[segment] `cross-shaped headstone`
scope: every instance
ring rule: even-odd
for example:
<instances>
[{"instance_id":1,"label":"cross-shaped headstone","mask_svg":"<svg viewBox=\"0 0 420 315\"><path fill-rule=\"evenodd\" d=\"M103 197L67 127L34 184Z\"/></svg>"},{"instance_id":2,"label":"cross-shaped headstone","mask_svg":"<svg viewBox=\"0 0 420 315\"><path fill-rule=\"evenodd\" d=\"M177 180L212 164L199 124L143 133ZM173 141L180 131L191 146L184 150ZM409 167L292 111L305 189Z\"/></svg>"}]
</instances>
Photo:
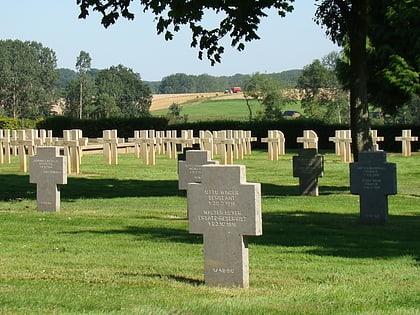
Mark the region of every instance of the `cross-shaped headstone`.
<instances>
[{"instance_id":1,"label":"cross-shaped headstone","mask_svg":"<svg viewBox=\"0 0 420 315\"><path fill-rule=\"evenodd\" d=\"M3 164L3 163L10 164L11 162L11 158L10 154L11 149L10 142L10 130L8 129L3 129L5 130L1 130L0 137L0 163Z\"/></svg>"},{"instance_id":2,"label":"cross-shaped headstone","mask_svg":"<svg viewBox=\"0 0 420 315\"><path fill-rule=\"evenodd\" d=\"M418 137L416 136L412 136L411 134L411 130L409 129L404 129L406 130L402 130L402 136L396 137L395 138L396 141L401 141L402 143L402 155L405 156L411 156L411 142L418 141Z\"/></svg>"},{"instance_id":3,"label":"cross-shaped headstone","mask_svg":"<svg viewBox=\"0 0 420 315\"><path fill-rule=\"evenodd\" d=\"M185 152L185 160L178 160L178 171L179 175L178 186L179 190L187 190L188 186L188 183L197 182L201 182L201 170L203 165L212 164L218 164L218 161L212 161L210 156L210 152L205 150L189 150L186 148L183 150L187 149Z\"/></svg>"},{"instance_id":4,"label":"cross-shaped headstone","mask_svg":"<svg viewBox=\"0 0 420 315\"><path fill-rule=\"evenodd\" d=\"M156 163L156 150L155 152L156 147L155 146L156 140L153 134L149 135L150 131L146 130L140 130L140 134L139 139L141 156L143 160L144 165L155 165Z\"/></svg>"},{"instance_id":5,"label":"cross-shaped headstone","mask_svg":"<svg viewBox=\"0 0 420 315\"><path fill-rule=\"evenodd\" d=\"M382 151L371 152L363 151L359 153L359 161L350 164L350 189L351 193L360 195L360 218L363 223L384 224L388 222L388 195L392 195L397 193L397 185L396 164L392 163L386 162L386 153Z\"/></svg>"},{"instance_id":6,"label":"cross-shaped headstone","mask_svg":"<svg viewBox=\"0 0 420 315\"><path fill-rule=\"evenodd\" d=\"M25 173L27 172L27 168L26 147L27 142L26 138L26 134L25 130L18 130L16 135L11 139L11 145L17 147L17 151L19 156L20 166L20 171L21 171Z\"/></svg>"},{"instance_id":7,"label":"cross-shaped headstone","mask_svg":"<svg viewBox=\"0 0 420 315\"><path fill-rule=\"evenodd\" d=\"M324 167L324 161L323 156L317 155L317 149L300 149L299 152L299 156L293 156L293 177L299 177L299 190L301 195L312 196L319 196L318 177L323 177Z\"/></svg>"},{"instance_id":8,"label":"cross-shaped headstone","mask_svg":"<svg viewBox=\"0 0 420 315\"><path fill-rule=\"evenodd\" d=\"M313 148L318 149L318 137L314 130L304 130L303 137L298 137L296 141L298 142L296 143L303 143L303 147L304 149L309 148Z\"/></svg>"},{"instance_id":9,"label":"cross-shaped headstone","mask_svg":"<svg viewBox=\"0 0 420 315\"><path fill-rule=\"evenodd\" d=\"M67 183L67 158L59 155L59 147L38 147L36 156L30 157L30 183L37 183L37 205L38 211L60 211L60 192L57 185Z\"/></svg>"},{"instance_id":10,"label":"cross-shaped headstone","mask_svg":"<svg viewBox=\"0 0 420 315\"><path fill-rule=\"evenodd\" d=\"M118 138L116 129L112 129L114 130L103 130L103 138L98 138L98 143L103 143L103 152L105 160L105 163L111 165L117 165L118 163L118 143L123 143L125 139Z\"/></svg>"},{"instance_id":11,"label":"cross-shaped headstone","mask_svg":"<svg viewBox=\"0 0 420 315\"><path fill-rule=\"evenodd\" d=\"M80 167L83 147L87 145L89 139L82 137L82 130L78 129L73 129L71 130L63 130L63 139L57 141L57 145L63 146L64 150L64 154L67 158L67 173L80 174Z\"/></svg>"},{"instance_id":12,"label":"cross-shaped headstone","mask_svg":"<svg viewBox=\"0 0 420 315\"><path fill-rule=\"evenodd\" d=\"M200 148L203 150L206 150L210 152L210 157L212 160L213 156L213 134L208 130L204 130L206 131L201 130L199 133L200 144Z\"/></svg>"},{"instance_id":13,"label":"cross-shaped headstone","mask_svg":"<svg viewBox=\"0 0 420 315\"><path fill-rule=\"evenodd\" d=\"M371 134L373 146L373 151L380 151L378 142L380 142L384 141L384 137L378 136L377 130L371 130Z\"/></svg>"},{"instance_id":14,"label":"cross-shaped headstone","mask_svg":"<svg viewBox=\"0 0 420 315\"><path fill-rule=\"evenodd\" d=\"M252 136L252 132L250 130L246 130L245 133L245 153L246 155L250 155L252 152L252 142L256 142L258 140L257 138Z\"/></svg>"},{"instance_id":15,"label":"cross-shaped headstone","mask_svg":"<svg viewBox=\"0 0 420 315\"><path fill-rule=\"evenodd\" d=\"M285 153L285 140L284 135L281 131L277 130L270 130L269 129L267 138L261 138L261 142L263 143L267 143L268 145L268 160L273 161L277 161L279 155L284 155Z\"/></svg>"},{"instance_id":16,"label":"cross-shaped headstone","mask_svg":"<svg viewBox=\"0 0 420 315\"><path fill-rule=\"evenodd\" d=\"M220 155L221 162L220 163L224 165L229 164L233 164L233 151L234 141L232 138L228 138L226 134L226 131L218 131L216 137L213 138L213 144L217 146L217 151Z\"/></svg>"},{"instance_id":17,"label":"cross-shaped headstone","mask_svg":"<svg viewBox=\"0 0 420 315\"><path fill-rule=\"evenodd\" d=\"M245 288L249 287L249 265L247 236L255 236L262 235L261 200L260 183L246 183L245 165L203 165L201 183L189 183L187 192L188 200L189 232L195 234L203 234L204 246L204 265L205 283L214 286L237 286Z\"/></svg>"}]
</instances>

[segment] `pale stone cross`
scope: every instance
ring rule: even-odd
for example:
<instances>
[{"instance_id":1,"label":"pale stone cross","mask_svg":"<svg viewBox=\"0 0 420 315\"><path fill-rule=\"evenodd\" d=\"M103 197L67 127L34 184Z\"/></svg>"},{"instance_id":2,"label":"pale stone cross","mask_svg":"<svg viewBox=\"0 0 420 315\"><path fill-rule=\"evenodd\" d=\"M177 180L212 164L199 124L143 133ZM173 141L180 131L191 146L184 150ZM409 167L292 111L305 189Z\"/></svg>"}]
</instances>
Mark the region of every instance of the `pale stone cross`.
<instances>
[{"instance_id":1,"label":"pale stone cross","mask_svg":"<svg viewBox=\"0 0 420 315\"><path fill-rule=\"evenodd\" d=\"M124 142L124 139L118 138L116 129L112 129L114 130L103 130L103 138L97 138L98 142L103 144L103 152L105 160L105 163L109 165L117 165L118 163L118 144Z\"/></svg>"},{"instance_id":2,"label":"pale stone cross","mask_svg":"<svg viewBox=\"0 0 420 315\"><path fill-rule=\"evenodd\" d=\"M206 150L187 150L185 153L185 160L178 160L178 170L179 174L178 186L179 190L187 190L188 183L197 182L201 182L201 170L203 165L212 164L218 164L218 161L212 161L211 158L210 152Z\"/></svg>"},{"instance_id":3,"label":"pale stone cross","mask_svg":"<svg viewBox=\"0 0 420 315\"><path fill-rule=\"evenodd\" d=\"M246 155L250 155L252 152L252 142L256 142L258 140L257 138L252 136L252 132L250 130L246 130L245 133L245 153Z\"/></svg>"},{"instance_id":4,"label":"pale stone cross","mask_svg":"<svg viewBox=\"0 0 420 315\"><path fill-rule=\"evenodd\" d=\"M11 162L11 155L10 136L10 130L8 129L3 129L5 130L0 130L0 164L7 163L5 164L10 164Z\"/></svg>"},{"instance_id":5,"label":"pale stone cross","mask_svg":"<svg viewBox=\"0 0 420 315\"><path fill-rule=\"evenodd\" d=\"M30 183L34 183L37 184L37 205L38 211L60 211L60 193L57 184L67 184L67 158L59 155L59 147L38 147L37 151L37 155L30 157Z\"/></svg>"},{"instance_id":6,"label":"pale stone cross","mask_svg":"<svg viewBox=\"0 0 420 315\"><path fill-rule=\"evenodd\" d=\"M20 171L25 172L26 174L27 170L26 145L28 145L26 144L32 145L32 141L29 141L29 144L26 138L26 131L24 130L18 130L17 132L17 136L12 138L10 142L11 144L19 149L17 150L18 154L20 163Z\"/></svg>"},{"instance_id":7,"label":"pale stone cross","mask_svg":"<svg viewBox=\"0 0 420 315\"><path fill-rule=\"evenodd\" d=\"M216 137L213 138L213 144L218 147L217 151L218 151L220 155L221 161L220 163L224 165L229 164L233 164L233 152L234 140L226 136L226 131L218 131Z\"/></svg>"},{"instance_id":8,"label":"pale stone cross","mask_svg":"<svg viewBox=\"0 0 420 315\"><path fill-rule=\"evenodd\" d=\"M350 189L351 193L360 195L360 218L363 223L384 224L388 222L388 201L387 196L392 195L397 193L397 179L396 164L386 162L386 153L383 151L377 151L371 152L363 151L359 153L359 161L350 164Z\"/></svg>"},{"instance_id":9,"label":"pale stone cross","mask_svg":"<svg viewBox=\"0 0 420 315\"><path fill-rule=\"evenodd\" d=\"M411 130L407 129L403 130L402 131L402 136L395 137L396 142L397 141L401 141L402 143L402 155L405 156L411 156L411 142L418 141L418 137L416 136L412 136L411 134Z\"/></svg>"},{"instance_id":10,"label":"pale stone cross","mask_svg":"<svg viewBox=\"0 0 420 315\"><path fill-rule=\"evenodd\" d=\"M150 131L145 130L141 130L139 139L141 156L143 160L144 165L155 165L156 163L156 151L155 143L156 145L156 140L153 133L152 132L149 136Z\"/></svg>"},{"instance_id":11,"label":"pale stone cross","mask_svg":"<svg viewBox=\"0 0 420 315\"><path fill-rule=\"evenodd\" d=\"M261 141L263 143L267 143L268 145L268 160L273 161L277 161L279 156L280 155L284 155L285 153L285 139L284 135L281 131L277 130L268 130L268 134L267 138L262 138Z\"/></svg>"},{"instance_id":12,"label":"pale stone cross","mask_svg":"<svg viewBox=\"0 0 420 315\"><path fill-rule=\"evenodd\" d=\"M188 201L189 232L195 234L203 234L204 246L204 276L206 284L214 286L225 286L230 287L235 286L249 288L249 264L247 236L255 236L262 235L261 194L259 183L246 183L245 165L202 165L202 183L189 183L187 191Z\"/></svg>"},{"instance_id":13,"label":"pale stone cross","mask_svg":"<svg viewBox=\"0 0 420 315\"><path fill-rule=\"evenodd\" d=\"M64 150L64 154L67 158L67 173L80 174L80 167L83 147L87 145L89 139L82 137L82 130L78 129L73 129L71 130L63 130L63 139L57 141L57 145L63 146Z\"/></svg>"},{"instance_id":14,"label":"pale stone cross","mask_svg":"<svg viewBox=\"0 0 420 315\"><path fill-rule=\"evenodd\" d=\"M324 167L324 160L322 156L317 155L317 149L301 149L299 152L299 156L293 156L293 177L299 177L299 190L301 195L312 196L319 196L318 177L323 177Z\"/></svg>"},{"instance_id":15,"label":"pale stone cross","mask_svg":"<svg viewBox=\"0 0 420 315\"><path fill-rule=\"evenodd\" d=\"M206 150L210 152L210 157L212 160L213 156L213 134L208 130L204 130L206 131L201 130L199 133L200 144L200 148L203 150Z\"/></svg>"},{"instance_id":16,"label":"pale stone cross","mask_svg":"<svg viewBox=\"0 0 420 315\"><path fill-rule=\"evenodd\" d=\"M380 151L378 142L380 142L384 141L384 137L380 136L378 136L377 130L371 130L371 134L373 146L373 151Z\"/></svg>"},{"instance_id":17,"label":"pale stone cross","mask_svg":"<svg viewBox=\"0 0 420 315\"><path fill-rule=\"evenodd\" d=\"M318 137L314 130L304 130L303 135L303 137L298 137L296 141L298 143L303 143L303 149L312 148L318 149Z\"/></svg>"}]
</instances>

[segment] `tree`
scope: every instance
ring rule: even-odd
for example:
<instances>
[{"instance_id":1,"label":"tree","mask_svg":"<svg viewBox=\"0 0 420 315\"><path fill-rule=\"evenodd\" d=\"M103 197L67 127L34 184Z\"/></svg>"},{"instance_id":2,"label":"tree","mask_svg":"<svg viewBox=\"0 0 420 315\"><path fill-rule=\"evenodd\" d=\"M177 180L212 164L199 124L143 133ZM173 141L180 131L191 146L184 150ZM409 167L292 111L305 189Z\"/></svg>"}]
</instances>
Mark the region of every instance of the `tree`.
<instances>
[{"instance_id":1,"label":"tree","mask_svg":"<svg viewBox=\"0 0 420 315\"><path fill-rule=\"evenodd\" d=\"M335 123L340 123L347 122L348 102L347 92L345 92L339 82L335 71L337 62L338 54L333 52L324 57L322 61L316 59L311 64L304 67L301 75L298 80L297 87L303 91L301 103L305 112L305 116L315 119Z\"/></svg>"},{"instance_id":2,"label":"tree","mask_svg":"<svg viewBox=\"0 0 420 315\"><path fill-rule=\"evenodd\" d=\"M91 59L90 54L84 51L80 51L80 53L76 61L76 69L78 70L79 82L79 86L80 90L79 95L79 119L82 119L83 115L83 89L85 84L87 84L88 77L88 73L91 67Z\"/></svg>"},{"instance_id":3,"label":"tree","mask_svg":"<svg viewBox=\"0 0 420 315\"><path fill-rule=\"evenodd\" d=\"M283 95L280 82L274 78L268 75L264 75L259 73L255 73L245 81L244 88L244 95L249 113L249 120L251 121L253 117L252 107L250 101L255 100L259 103L262 110L260 111L259 118L266 119L277 119L282 117L282 113Z\"/></svg>"},{"instance_id":4,"label":"tree","mask_svg":"<svg viewBox=\"0 0 420 315\"><path fill-rule=\"evenodd\" d=\"M33 118L42 117L48 115L51 102L54 97L54 87L58 79L58 72L56 69L56 59L55 54L51 49L44 47L39 43L35 42L24 42L17 40L0 41L0 105L6 114L15 118L21 117L28 118Z\"/></svg>"},{"instance_id":5,"label":"tree","mask_svg":"<svg viewBox=\"0 0 420 315\"><path fill-rule=\"evenodd\" d=\"M144 83L142 81L138 73L134 73L131 69L124 67L122 64L117 66L113 66L108 69L102 70L98 72L95 81L98 95L106 94L114 99L116 105L119 109L118 114L124 117L131 117L148 116L152 98L150 88ZM111 113L117 113L114 108Z\"/></svg>"},{"instance_id":6,"label":"tree","mask_svg":"<svg viewBox=\"0 0 420 315\"><path fill-rule=\"evenodd\" d=\"M192 76L182 73L178 73L163 78L159 87L159 93L164 94L168 94L189 93L195 93L196 89L195 82Z\"/></svg>"},{"instance_id":7,"label":"tree","mask_svg":"<svg viewBox=\"0 0 420 315\"><path fill-rule=\"evenodd\" d=\"M211 63L220 62L224 49L219 43L224 36L231 36L231 45L239 50L244 50L244 42L259 39L257 31L261 18L267 16L264 9L275 8L281 16L293 10L293 0L241 1L234 0L216 1L211 0L182 2L178 1L164 1L142 0L140 2L144 7L144 11L151 11L156 15L158 33L164 33L166 39L173 39L173 33L179 31L182 25L188 25L192 32L192 39L191 46L199 48L199 59L205 51ZM368 79L366 46L371 11L375 11L376 0L314 0L319 3L316 15L316 21L327 28L326 32L332 40L343 47L347 42L350 50L350 80L350 109L353 151L356 162L360 151L373 149L368 109L367 79ZM91 7L102 14L102 24L106 27L116 22L120 16L130 19L134 19L134 14L129 11L131 0L124 1L114 0L76 0L81 10L79 17L86 18ZM203 16L207 10L219 13L221 20L218 26L212 29L207 29ZM398 8L410 10L417 0L405 0L406 5ZM399 1L379 0L387 5ZM394 10L395 15L400 15L400 11Z\"/></svg>"}]
</instances>

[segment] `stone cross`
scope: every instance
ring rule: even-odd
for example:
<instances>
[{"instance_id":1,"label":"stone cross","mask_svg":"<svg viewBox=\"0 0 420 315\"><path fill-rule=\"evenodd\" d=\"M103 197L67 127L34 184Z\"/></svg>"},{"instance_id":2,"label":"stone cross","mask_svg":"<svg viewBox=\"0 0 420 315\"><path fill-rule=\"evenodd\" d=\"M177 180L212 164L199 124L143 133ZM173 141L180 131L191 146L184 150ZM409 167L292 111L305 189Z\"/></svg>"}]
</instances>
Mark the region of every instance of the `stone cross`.
<instances>
[{"instance_id":1,"label":"stone cross","mask_svg":"<svg viewBox=\"0 0 420 315\"><path fill-rule=\"evenodd\" d=\"M245 133L245 153L246 155L250 155L252 152L252 142L256 142L258 140L257 138L252 136L252 132L250 130L246 130Z\"/></svg>"},{"instance_id":2,"label":"stone cross","mask_svg":"<svg viewBox=\"0 0 420 315\"><path fill-rule=\"evenodd\" d=\"M156 163L156 138L155 140L154 134L147 130L140 130L140 137L139 137L141 157L142 157L144 166L145 165L155 165Z\"/></svg>"},{"instance_id":3,"label":"stone cross","mask_svg":"<svg viewBox=\"0 0 420 315\"><path fill-rule=\"evenodd\" d=\"M57 185L67 183L67 158L59 155L59 147L38 147L37 151L37 155L30 157L30 183L37 183L37 205L38 211L60 211L60 192Z\"/></svg>"},{"instance_id":4,"label":"stone cross","mask_svg":"<svg viewBox=\"0 0 420 315\"><path fill-rule=\"evenodd\" d=\"M378 130L371 130L371 134L373 146L373 151L380 151L378 142L380 142L384 141L384 137L378 136L377 131Z\"/></svg>"},{"instance_id":5,"label":"stone cross","mask_svg":"<svg viewBox=\"0 0 420 315\"><path fill-rule=\"evenodd\" d=\"M396 137L395 138L396 141L401 141L402 143L402 155L405 156L411 156L411 142L418 141L418 137L416 136L412 136L411 134L411 130L407 129L403 130L402 131L402 136Z\"/></svg>"},{"instance_id":6,"label":"stone cross","mask_svg":"<svg viewBox=\"0 0 420 315\"><path fill-rule=\"evenodd\" d=\"M317 149L300 149L299 152L299 156L293 156L293 177L299 177L299 190L301 195L312 196L319 196L318 177L323 177L324 167L324 160L322 156L317 155Z\"/></svg>"},{"instance_id":7,"label":"stone cross","mask_svg":"<svg viewBox=\"0 0 420 315\"><path fill-rule=\"evenodd\" d=\"M261 138L261 142L263 143L267 143L268 145L268 160L273 161L277 161L279 156L280 155L284 155L285 153L285 139L284 135L281 131L277 130L269 130L268 133L268 137L266 138Z\"/></svg>"},{"instance_id":8,"label":"stone cross","mask_svg":"<svg viewBox=\"0 0 420 315\"><path fill-rule=\"evenodd\" d=\"M178 160L178 171L179 175L178 186L179 190L187 190L188 186L188 183L197 182L201 182L202 166L209 164L218 164L218 161L212 161L211 159L210 152L205 150L187 150L185 153L185 160Z\"/></svg>"},{"instance_id":9,"label":"stone cross","mask_svg":"<svg viewBox=\"0 0 420 315\"><path fill-rule=\"evenodd\" d=\"M350 189L351 193L360 195L360 218L363 223L378 224L384 224L388 222L388 203L387 196L392 195L397 193L397 185L396 164L386 162L386 153L382 151L371 152L363 151L359 153L359 161L350 164Z\"/></svg>"},{"instance_id":10,"label":"stone cross","mask_svg":"<svg viewBox=\"0 0 420 315\"><path fill-rule=\"evenodd\" d=\"M335 132L335 136L333 137L329 137L329 141L331 141L335 143L335 153L341 157L341 161L344 162L348 163L352 161L351 145L352 141L351 134L351 130L336 130Z\"/></svg>"},{"instance_id":11,"label":"stone cross","mask_svg":"<svg viewBox=\"0 0 420 315\"><path fill-rule=\"evenodd\" d=\"M303 149L312 148L318 149L318 137L314 130L304 130L303 137L298 137L296 141L298 142L296 143L303 143Z\"/></svg>"},{"instance_id":12,"label":"stone cross","mask_svg":"<svg viewBox=\"0 0 420 315\"><path fill-rule=\"evenodd\" d=\"M187 192L188 200L189 232L193 234L203 234L204 246L204 273L205 283L209 285L231 287L235 286L249 288L249 264L247 236L255 236L262 235L261 194L259 183L246 183L245 165L202 165L202 183L189 183Z\"/></svg>"},{"instance_id":13,"label":"stone cross","mask_svg":"<svg viewBox=\"0 0 420 315\"><path fill-rule=\"evenodd\" d=\"M228 164L233 164L233 153L234 139L226 137L226 131L219 131L218 133L217 131L217 136L213 138L213 143L218 147L217 151L220 155L221 160L221 164L225 165Z\"/></svg>"},{"instance_id":14,"label":"stone cross","mask_svg":"<svg viewBox=\"0 0 420 315\"><path fill-rule=\"evenodd\" d=\"M26 150L26 146L28 143L26 139L26 134L25 130L18 130L16 136L11 138L11 145L17 147L18 157L19 155L20 167L20 171L24 172L25 174L27 171L27 165ZM28 144L31 145L31 143Z\"/></svg>"},{"instance_id":15,"label":"stone cross","mask_svg":"<svg viewBox=\"0 0 420 315\"><path fill-rule=\"evenodd\" d=\"M71 130L63 130L63 139L57 141L58 145L63 146L64 150L64 154L67 158L67 172L71 174L80 174L80 167L83 147L87 145L89 139L82 137L82 130L78 129L73 129Z\"/></svg>"},{"instance_id":16,"label":"stone cross","mask_svg":"<svg viewBox=\"0 0 420 315\"><path fill-rule=\"evenodd\" d=\"M103 152L105 160L105 163L109 165L117 165L118 163L118 144L124 142L124 139L118 138L116 129L112 129L114 130L103 130L103 138L98 138L98 143L102 143L103 145Z\"/></svg>"},{"instance_id":17,"label":"stone cross","mask_svg":"<svg viewBox=\"0 0 420 315\"><path fill-rule=\"evenodd\" d=\"M0 164L7 163L5 164L10 164L11 162L11 155L10 136L10 130L8 129L3 129L5 130L0 130L1 131L0 136Z\"/></svg>"},{"instance_id":18,"label":"stone cross","mask_svg":"<svg viewBox=\"0 0 420 315\"><path fill-rule=\"evenodd\" d=\"M210 157L212 160L213 156L213 134L208 130L204 131L202 129L199 133L200 144L200 148L203 150L209 151L210 153Z\"/></svg>"}]
</instances>

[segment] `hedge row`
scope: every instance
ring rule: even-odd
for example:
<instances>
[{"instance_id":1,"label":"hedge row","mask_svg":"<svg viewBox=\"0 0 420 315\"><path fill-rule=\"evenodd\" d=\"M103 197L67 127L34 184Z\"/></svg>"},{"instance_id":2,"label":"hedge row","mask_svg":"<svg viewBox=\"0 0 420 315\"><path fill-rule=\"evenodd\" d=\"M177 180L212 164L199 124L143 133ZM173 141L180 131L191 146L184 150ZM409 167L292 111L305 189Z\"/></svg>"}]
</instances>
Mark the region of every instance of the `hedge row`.
<instances>
[{"instance_id":1,"label":"hedge row","mask_svg":"<svg viewBox=\"0 0 420 315\"><path fill-rule=\"evenodd\" d=\"M62 130L71 129L79 129L83 130L83 135L90 138L102 137L102 130L113 129L117 129L119 137L128 138L133 136L133 131L145 129L164 130L176 130L193 129L196 136L198 136L198 130L210 130L210 131L231 129L236 130L251 130L253 136L258 138L257 142L252 145L256 148L266 148L267 144L261 143L259 139L267 137L267 130L281 130L285 135L287 149L296 149L301 147L301 144L296 143L296 138L302 136L304 130L314 130L317 134L319 138L319 146L320 150L334 150L334 144L327 139L334 135L336 130L350 128L344 125L330 125L308 120L287 120L255 122L225 121L212 121L188 123L169 125L166 118L147 117L143 118L116 118L93 120L80 120L75 118L60 116L55 117L49 117L36 123L29 120L20 120L8 118L0 118L0 129L9 129L34 128L52 130L55 137L62 137ZM411 129L414 136L420 136L420 126L412 125L382 125L371 127L378 130L378 135L384 137L384 141L379 143L381 149L391 152L401 152L401 142L396 142L394 137L402 135L402 129ZM412 143L412 151L420 151L420 141Z\"/></svg>"}]
</instances>

